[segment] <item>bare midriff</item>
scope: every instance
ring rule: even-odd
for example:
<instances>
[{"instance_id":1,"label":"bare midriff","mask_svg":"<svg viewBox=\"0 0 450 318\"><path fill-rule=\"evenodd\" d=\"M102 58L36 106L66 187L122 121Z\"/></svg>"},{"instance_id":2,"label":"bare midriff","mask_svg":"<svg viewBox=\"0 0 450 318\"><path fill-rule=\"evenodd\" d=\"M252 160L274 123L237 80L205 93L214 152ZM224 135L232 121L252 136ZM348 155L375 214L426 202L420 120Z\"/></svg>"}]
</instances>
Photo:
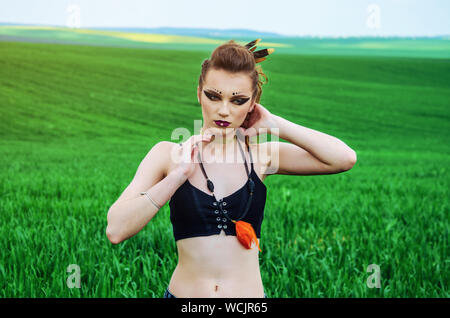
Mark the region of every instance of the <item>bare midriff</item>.
<instances>
[{"instance_id":1,"label":"bare midriff","mask_svg":"<svg viewBox=\"0 0 450 318\"><path fill-rule=\"evenodd\" d=\"M178 263L172 275L168 288L175 297L182 298L210 298L214 297L221 298L264 298L264 290L259 267L259 249L255 246L251 249L245 248L238 240L236 236L228 235L222 230L218 235L202 236L181 239L176 242L178 253ZM245 181L245 171L241 164L232 169L227 170L219 169L215 171L226 171L227 177L233 172L242 174L235 179L239 181L231 189L238 189ZM205 181L200 169L196 169L191 178L196 181L196 186ZM256 173L263 182L265 176L260 168L261 164L256 159L254 163ZM210 163L208 174L213 175L213 180L221 180L219 175L214 176ZM252 153L256 153L256 147L252 147ZM207 188L201 190L207 193ZM220 194L217 199L224 197ZM169 171L173 168L172 164Z\"/></svg>"},{"instance_id":2,"label":"bare midriff","mask_svg":"<svg viewBox=\"0 0 450 318\"><path fill-rule=\"evenodd\" d=\"M247 249L241 245L236 236L226 235L223 229L219 235L215 235L182 239L177 241L179 260L169 284L169 291L177 297L202 298L216 297L221 298L235 297L256 298L264 298L264 290L259 267L258 248Z\"/></svg>"}]
</instances>

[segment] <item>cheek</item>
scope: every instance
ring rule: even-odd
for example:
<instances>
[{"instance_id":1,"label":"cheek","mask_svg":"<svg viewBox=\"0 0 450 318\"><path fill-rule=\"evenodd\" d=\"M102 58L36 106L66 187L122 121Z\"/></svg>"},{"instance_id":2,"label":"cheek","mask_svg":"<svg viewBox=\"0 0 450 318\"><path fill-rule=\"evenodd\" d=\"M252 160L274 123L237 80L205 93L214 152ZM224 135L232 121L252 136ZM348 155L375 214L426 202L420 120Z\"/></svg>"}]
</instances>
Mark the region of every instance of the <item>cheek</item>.
<instances>
[{"instance_id":1,"label":"cheek","mask_svg":"<svg viewBox=\"0 0 450 318\"><path fill-rule=\"evenodd\" d=\"M246 108L248 107L244 108L246 109L240 110L239 115L240 118L241 116L244 120L248 114L248 113L250 109L251 108Z\"/></svg>"},{"instance_id":2,"label":"cheek","mask_svg":"<svg viewBox=\"0 0 450 318\"><path fill-rule=\"evenodd\" d=\"M204 117L209 117L207 118L211 117L212 113L211 107L209 107L208 103L204 103L202 106L202 112Z\"/></svg>"},{"instance_id":3,"label":"cheek","mask_svg":"<svg viewBox=\"0 0 450 318\"><path fill-rule=\"evenodd\" d=\"M236 115L236 119L242 123L245 121L248 113L247 111L240 111L238 115Z\"/></svg>"}]
</instances>

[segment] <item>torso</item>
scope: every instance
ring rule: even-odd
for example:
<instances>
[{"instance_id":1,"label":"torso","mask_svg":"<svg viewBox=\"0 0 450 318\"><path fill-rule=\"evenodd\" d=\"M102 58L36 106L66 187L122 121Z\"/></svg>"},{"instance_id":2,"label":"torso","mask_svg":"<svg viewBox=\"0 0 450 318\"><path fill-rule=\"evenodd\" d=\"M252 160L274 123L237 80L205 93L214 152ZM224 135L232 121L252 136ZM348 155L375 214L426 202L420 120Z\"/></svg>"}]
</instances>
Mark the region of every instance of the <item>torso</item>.
<instances>
[{"instance_id":1,"label":"torso","mask_svg":"<svg viewBox=\"0 0 450 318\"><path fill-rule=\"evenodd\" d=\"M260 274L258 252L258 248L246 249L239 243L236 236L226 235L223 229L219 235L203 236L177 240L178 258L178 263L171 278L169 285L169 291L177 297L201 298L216 297L264 297L264 290ZM207 151L202 156L202 162L208 176L215 186L214 193L217 201L241 188L247 181L246 172L240 151L236 149L241 160L233 163L217 162L208 161ZM262 182L267 177L264 173L268 163L266 157L262 155L262 151L258 153L261 147L257 144L251 144L250 148L252 152L254 171ZM198 163L188 180L193 186L206 193L211 194L206 185L206 181ZM242 143L249 171L251 170L250 160L246 146ZM170 161L167 173L171 172L177 165ZM177 143L171 145L178 147Z\"/></svg>"}]
</instances>

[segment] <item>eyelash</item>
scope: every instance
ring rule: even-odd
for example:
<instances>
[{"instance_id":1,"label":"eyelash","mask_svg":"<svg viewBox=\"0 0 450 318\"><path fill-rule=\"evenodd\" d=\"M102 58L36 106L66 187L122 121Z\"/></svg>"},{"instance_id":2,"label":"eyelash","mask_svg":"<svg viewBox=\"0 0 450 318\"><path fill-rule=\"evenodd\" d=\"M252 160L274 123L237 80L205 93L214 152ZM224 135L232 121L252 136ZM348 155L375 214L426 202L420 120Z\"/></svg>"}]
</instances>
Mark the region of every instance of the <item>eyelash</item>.
<instances>
[{"instance_id":1,"label":"eyelash","mask_svg":"<svg viewBox=\"0 0 450 318\"><path fill-rule=\"evenodd\" d=\"M246 103L249 100L247 99L240 98L233 101L237 101L241 100L243 102L239 103L238 104L238 105L242 105ZM205 94L210 100L215 101L217 101L212 98L217 98L219 97L209 94L208 95L205 91Z\"/></svg>"}]
</instances>

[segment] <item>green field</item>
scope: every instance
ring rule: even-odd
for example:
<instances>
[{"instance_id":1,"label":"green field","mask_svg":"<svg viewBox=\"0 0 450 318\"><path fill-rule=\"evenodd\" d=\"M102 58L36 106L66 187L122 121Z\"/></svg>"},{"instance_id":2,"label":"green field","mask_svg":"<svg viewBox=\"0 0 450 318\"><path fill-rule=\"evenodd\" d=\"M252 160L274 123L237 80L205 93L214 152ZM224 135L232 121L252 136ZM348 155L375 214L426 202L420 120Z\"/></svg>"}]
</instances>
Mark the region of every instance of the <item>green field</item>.
<instances>
[{"instance_id":1,"label":"green field","mask_svg":"<svg viewBox=\"0 0 450 318\"><path fill-rule=\"evenodd\" d=\"M245 44L255 39L255 37L230 37L220 34L214 37L180 36L135 32L125 32L90 29L81 29L62 27L32 26L0 26L0 41L26 41L50 43L73 44L104 46L143 48L174 50L207 51L211 52L219 45L228 40L233 39L241 44ZM414 57L441 58L450 59L450 36L444 36L431 38L427 37L408 38L396 37L387 38L377 37L320 38L316 37L282 37L258 36L263 39L260 43L260 47L272 47L276 49L277 54L316 55L367 56Z\"/></svg>"},{"instance_id":2,"label":"green field","mask_svg":"<svg viewBox=\"0 0 450 318\"><path fill-rule=\"evenodd\" d=\"M119 245L111 245L105 234L107 211L132 179L140 162L156 142L170 139L171 132L178 127L186 127L193 133L193 121L202 119L196 96L200 64L211 52L199 50L166 50L12 42L0 42L0 159L2 168L0 178L0 297L161 297L178 262L167 203L140 233ZM271 112L298 124L338 137L356 151L358 160L352 170L341 174L314 176L270 176L265 180L268 196L262 229L260 261L263 283L268 297L449 297L449 260L448 256L449 186L450 58L279 54L275 53L262 65L269 79L260 102ZM67 288L69 264L79 264L81 272L81 288ZM366 281L372 273L365 271L370 264L380 265L381 288L368 288Z\"/></svg>"}]
</instances>

